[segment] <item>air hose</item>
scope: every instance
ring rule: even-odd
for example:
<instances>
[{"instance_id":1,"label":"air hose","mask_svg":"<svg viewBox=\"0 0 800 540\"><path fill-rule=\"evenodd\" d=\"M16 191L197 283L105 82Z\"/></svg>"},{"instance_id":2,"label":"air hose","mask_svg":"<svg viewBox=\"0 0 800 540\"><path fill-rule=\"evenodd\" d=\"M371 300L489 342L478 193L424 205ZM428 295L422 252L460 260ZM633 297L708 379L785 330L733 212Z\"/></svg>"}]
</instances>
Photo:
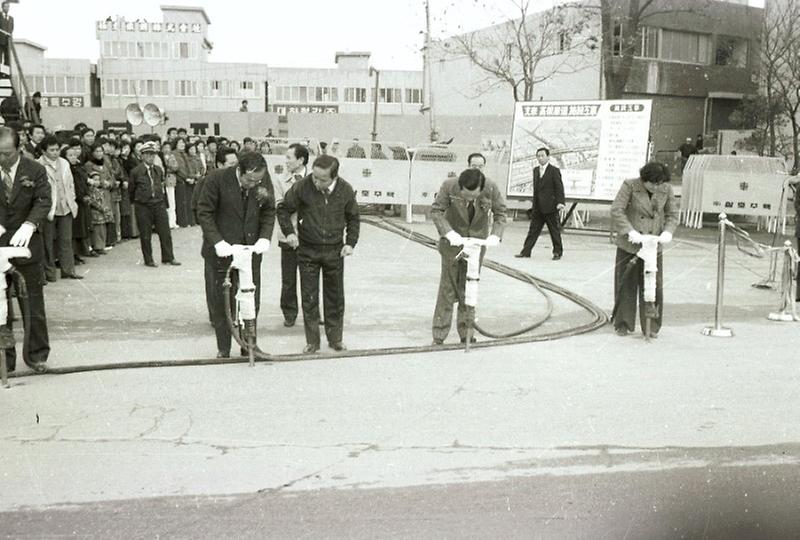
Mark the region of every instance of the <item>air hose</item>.
<instances>
[{"instance_id":1,"label":"air hose","mask_svg":"<svg viewBox=\"0 0 800 540\"><path fill-rule=\"evenodd\" d=\"M242 339L240 332L235 323L232 316L233 312L231 298L231 294L232 282L230 278L233 267L229 266L226 272L225 279L223 285L223 300L226 317L232 336L242 349L252 352L254 358L263 361L269 361L271 357L259 349L255 348L255 343L249 343ZM256 331L256 320L245 320L243 329L245 334L254 338Z\"/></svg>"},{"instance_id":2,"label":"air hose","mask_svg":"<svg viewBox=\"0 0 800 540\"><path fill-rule=\"evenodd\" d=\"M544 291L548 291L563 297L583 308L592 316L590 321L567 329L546 333L533 334L528 330L541 325L544 321L536 321L528 325L527 333L516 331L505 337L474 343L470 348L479 349L509 345L550 341L587 333L605 326L609 320L606 312L587 299L554 284L493 261L485 260L484 266L507 276L530 283L548 300L547 318L551 316L552 302ZM271 355L266 358L259 357L259 362L289 362L413 354L443 351L463 351L464 345L457 343L452 344L360 349L352 349L340 352L326 352ZM241 364L250 362L247 357L232 358L201 358L177 360L135 361L116 362L48 369L48 374L70 374L125 369ZM399 235L431 248L436 249L436 240L391 222L362 217L362 222ZM10 377L23 377L33 375L30 373L13 373ZM488 337L493 337L490 333L482 331Z\"/></svg>"}]
</instances>

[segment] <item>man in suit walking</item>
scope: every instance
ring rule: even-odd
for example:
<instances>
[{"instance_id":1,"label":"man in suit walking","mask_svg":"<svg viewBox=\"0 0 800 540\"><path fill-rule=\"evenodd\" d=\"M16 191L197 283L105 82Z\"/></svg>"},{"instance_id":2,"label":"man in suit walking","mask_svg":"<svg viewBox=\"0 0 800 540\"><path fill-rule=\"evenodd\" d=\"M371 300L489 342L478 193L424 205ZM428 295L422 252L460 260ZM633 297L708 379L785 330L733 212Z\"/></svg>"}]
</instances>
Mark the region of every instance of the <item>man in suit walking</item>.
<instances>
[{"instance_id":1,"label":"man in suit walking","mask_svg":"<svg viewBox=\"0 0 800 540\"><path fill-rule=\"evenodd\" d=\"M162 264L180 266L179 262L174 259L173 247L166 208L166 194L164 188L164 171L159 167L155 166L155 158L158 148L155 142L149 140L141 148L142 163L137 166L131 171L129 183L130 198L135 205L135 213L138 226L140 230L140 241L145 265L149 267L157 267L153 259L152 248L152 233L154 226L160 242Z\"/></svg>"},{"instance_id":2,"label":"man in suit walking","mask_svg":"<svg viewBox=\"0 0 800 540\"><path fill-rule=\"evenodd\" d=\"M561 175L559 168L549 164L550 152L548 148L538 148L536 155L539 166L533 169L533 198L532 215L529 230L521 252L514 257L521 258L529 258L545 223L547 225L553 246L553 260L560 260L563 254L563 247L560 229L559 213L565 206L564 190Z\"/></svg>"},{"instance_id":3,"label":"man in suit walking","mask_svg":"<svg viewBox=\"0 0 800 540\"><path fill-rule=\"evenodd\" d=\"M14 18L9 15L10 2L6 1L3 1L0 16L0 39L0 56L2 57L0 61L7 66L11 66L10 49L10 40L12 39L10 35L14 33Z\"/></svg>"},{"instance_id":4,"label":"man in suit walking","mask_svg":"<svg viewBox=\"0 0 800 540\"><path fill-rule=\"evenodd\" d=\"M205 182L198 204L198 219L203 231L202 255L207 262L214 265L214 281L212 315L217 344L217 358L226 358L230 356L231 332L224 309L225 302L223 285L227 271L233 261L234 245L252 245L255 253L252 258L252 274L255 287L256 314L260 306L260 271L262 256L269 248L275 220L275 199L273 187L263 156L255 152L244 152L239 157L238 166L212 171ZM248 353L243 348L240 353L244 356ZM234 290L238 286L234 280Z\"/></svg>"},{"instance_id":5,"label":"man in suit walking","mask_svg":"<svg viewBox=\"0 0 800 540\"><path fill-rule=\"evenodd\" d=\"M28 306L20 302L23 320L31 320L26 332L22 353L24 362L37 373L46 373L46 363L50 350L43 292L43 273L44 245L39 229L46 225L51 206L51 188L45 168L36 162L19 154L19 134L11 128L0 127L0 173L2 177L0 184L0 246L28 247L32 253L29 259L11 259L12 263L25 280L28 294ZM16 365L16 353L14 347L6 349L7 366L11 372ZM9 313L9 320L2 322L11 330L12 322Z\"/></svg>"},{"instance_id":6,"label":"man in suit walking","mask_svg":"<svg viewBox=\"0 0 800 540\"><path fill-rule=\"evenodd\" d=\"M506 221L506 206L503 196L495 183L485 177L478 167L471 164L473 160L477 161L477 156L470 156L471 168L462 172L457 179L447 179L439 190L431 210L431 217L440 235L438 249L441 256L441 270L439 287L432 327L433 345L441 345L448 336L452 323L453 304L458 301L457 330L462 343L466 342L467 324L466 318L465 291L467 264L465 260L456 262L455 257L461 252L464 237L487 239L487 244L496 246L500 242ZM481 262L485 253L485 246L481 251Z\"/></svg>"}]
</instances>

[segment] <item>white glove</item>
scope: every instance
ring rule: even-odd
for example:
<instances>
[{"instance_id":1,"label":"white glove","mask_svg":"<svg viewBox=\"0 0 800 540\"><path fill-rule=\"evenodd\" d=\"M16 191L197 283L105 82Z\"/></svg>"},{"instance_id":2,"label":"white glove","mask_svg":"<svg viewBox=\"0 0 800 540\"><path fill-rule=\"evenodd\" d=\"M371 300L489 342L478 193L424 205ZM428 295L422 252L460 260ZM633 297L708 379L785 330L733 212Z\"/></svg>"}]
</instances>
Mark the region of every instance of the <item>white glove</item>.
<instances>
[{"instance_id":1,"label":"white glove","mask_svg":"<svg viewBox=\"0 0 800 540\"><path fill-rule=\"evenodd\" d=\"M218 257L223 258L232 256L234 252L233 248L230 244L223 240L214 245L215 251Z\"/></svg>"},{"instance_id":2,"label":"white glove","mask_svg":"<svg viewBox=\"0 0 800 540\"><path fill-rule=\"evenodd\" d=\"M644 236L642 234L635 230L631 230L628 234L628 238L631 243L638 244L642 244L644 240Z\"/></svg>"},{"instance_id":3,"label":"white glove","mask_svg":"<svg viewBox=\"0 0 800 540\"><path fill-rule=\"evenodd\" d=\"M673 234L668 231L663 231L659 236L659 243L663 244L667 244L671 242L673 238Z\"/></svg>"},{"instance_id":4,"label":"white glove","mask_svg":"<svg viewBox=\"0 0 800 540\"><path fill-rule=\"evenodd\" d=\"M264 238L259 238L253 246L253 251L257 254L263 254L267 252L270 246L270 241Z\"/></svg>"},{"instance_id":5,"label":"white glove","mask_svg":"<svg viewBox=\"0 0 800 540\"><path fill-rule=\"evenodd\" d=\"M14 234L9 242L9 246L22 247L28 247L31 238L36 229L36 228L32 223L24 222Z\"/></svg>"},{"instance_id":6,"label":"white glove","mask_svg":"<svg viewBox=\"0 0 800 540\"><path fill-rule=\"evenodd\" d=\"M462 236L454 230L452 230L446 234L445 237L447 239L451 246L461 246L464 244L464 240Z\"/></svg>"},{"instance_id":7,"label":"white glove","mask_svg":"<svg viewBox=\"0 0 800 540\"><path fill-rule=\"evenodd\" d=\"M489 235L485 241L485 245L488 247L494 247L498 246L501 240L499 236L495 235Z\"/></svg>"}]
</instances>

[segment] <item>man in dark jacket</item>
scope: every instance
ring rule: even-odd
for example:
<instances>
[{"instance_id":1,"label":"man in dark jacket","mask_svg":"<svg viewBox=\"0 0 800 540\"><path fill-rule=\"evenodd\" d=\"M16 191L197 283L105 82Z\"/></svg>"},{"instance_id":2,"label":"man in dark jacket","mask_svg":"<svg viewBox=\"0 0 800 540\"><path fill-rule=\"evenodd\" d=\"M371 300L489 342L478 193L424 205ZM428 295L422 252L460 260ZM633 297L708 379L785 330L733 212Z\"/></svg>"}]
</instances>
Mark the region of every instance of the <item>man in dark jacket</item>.
<instances>
[{"instance_id":1,"label":"man in dark jacket","mask_svg":"<svg viewBox=\"0 0 800 540\"><path fill-rule=\"evenodd\" d=\"M8 66L11 66L10 49L10 38L9 34L13 34L14 30L14 18L9 15L10 1L2 1L2 13L0 13L0 36L0 54L2 63Z\"/></svg>"},{"instance_id":2,"label":"man in dark jacket","mask_svg":"<svg viewBox=\"0 0 800 540\"><path fill-rule=\"evenodd\" d=\"M174 257L173 247L166 208L166 194L164 188L164 172L154 164L158 148L155 142L149 141L142 146L140 152L143 162L132 170L129 182L130 198L135 207L135 214L140 233L140 241L145 265L149 267L157 267L153 259L151 242L153 227L159 237L162 263L174 266L181 265Z\"/></svg>"},{"instance_id":3,"label":"man in dark jacket","mask_svg":"<svg viewBox=\"0 0 800 540\"><path fill-rule=\"evenodd\" d=\"M325 331L330 347L339 352L347 349L342 341L345 300L344 293L344 258L352 254L358 240L360 225L359 211L354 190L350 184L338 176L339 161L330 155L321 155L313 163L312 174L296 182L286 193L283 200L278 206L278 219L288 245L297 248L297 257L300 274L302 306L306 341L305 353L316 353L320 346L319 315L319 279L322 272ZM290 217L297 212L297 234Z\"/></svg>"},{"instance_id":4,"label":"man in dark jacket","mask_svg":"<svg viewBox=\"0 0 800 540\"><path fill-rule=\"evenodd\" d=\"M549 164L550 152L548 148L539 148L536 154L539 166L534 168L533 177L533 198L532 215L529 230L521 252L515 256L519 258L529 258L545 224L547 225L553 246L553 260L559 260L563 254L563 248L560 230L559 211L565 207L564 189L559 168Z\"/></svg>"},{"instance_id":5,"label":"man in dark jacket","mask_svg":"<svg viewBox=\"0 0 800 540\"><path fill-rule=\"evenodd\" d=\"M10 128L0 127L0 226L0 246L28 247L32 256L27 259L12 259L11 263L15 266L25 280L28 294L28 306L20 302L24 320L29 318L30 326L27 330L23 347L23 361L37 373L44 373L50 350L43 293L43 271L44 245L39 229L46 225L51 206L51 189L45 168L36 162L19 154L19 134ZM16 350L12 347L5 350L9 370L14 371L16 364ZM5 323L11 330L12 322L10 317Z\"/></svg>"},{"instance_id":6,"label":"man in dark jacket","mask_svg":"<svg viewBox=\"0 0 800 540\"><path fill-rule=\"evenodd\" d=\"M272 184L263 155L253 152L244 152L239 158L238 166L212 171L204 183L198 204L197 217L203 231L202 257L214 265L214 294L211 313L217 341L218 357L225 358L230 357L231 333L224 307L224 292L223 285L227 271L233 261L234 245L252 245L255 253L252 258L253 281L256 287L255 297L257 314L260 306L260 269L262 256L269 248L275 220L275 198ZM247 351L241 349L241 355L246 355Z\"/></svg>"}]
</instances>

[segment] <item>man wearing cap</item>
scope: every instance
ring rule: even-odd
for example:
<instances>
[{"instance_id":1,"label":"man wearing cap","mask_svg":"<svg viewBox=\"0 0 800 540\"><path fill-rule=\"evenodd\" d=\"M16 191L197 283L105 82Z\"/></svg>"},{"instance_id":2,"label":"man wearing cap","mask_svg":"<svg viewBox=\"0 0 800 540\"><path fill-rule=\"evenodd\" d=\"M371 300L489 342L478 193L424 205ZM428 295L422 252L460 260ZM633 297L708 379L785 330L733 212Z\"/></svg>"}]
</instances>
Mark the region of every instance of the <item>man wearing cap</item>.
<instances>
[{"instance_id":1,"label":"man wearing cap","mask_svg":"<svg viewBox=\"0 0 800 540\"><path fill-rule=\"evenodd\" d=\"M216 336L218 358L229 358L232 336L225 310L224 283L228 269L233 261L234 245L253 245L252 276L256 289L255 294L256 314L260 306L260 270L262 255L269 249L275 220L275 199L273 187L263 156L256 152L244 152L239 155L238 166L214 171L208 176L198 202L197 217L203 231L202 255L206 261L214 266L214 288L211 314ZM248 352L242 347L241 353L244 357Z\"/></svg>"},{"instance_id":2,"label":"man wearing cap","mask_svg":"<svg viewBox=\"0 0 800 540\"><path fill-rule=\"evenodd\" d=\"M157 267L153 259L151 238L153 227L159 237L162 263L174 266L181 265L174 257L172 242L165 202L166 196L164 185L164 174L161 168L154 165L158 147L154 141L148 141L142 147L140 151L142 162L131 171L129 185L131 201L135 204L135 213L140 232L140 241L145 265L149 267Z\"/></svg>"}]
</instances>

